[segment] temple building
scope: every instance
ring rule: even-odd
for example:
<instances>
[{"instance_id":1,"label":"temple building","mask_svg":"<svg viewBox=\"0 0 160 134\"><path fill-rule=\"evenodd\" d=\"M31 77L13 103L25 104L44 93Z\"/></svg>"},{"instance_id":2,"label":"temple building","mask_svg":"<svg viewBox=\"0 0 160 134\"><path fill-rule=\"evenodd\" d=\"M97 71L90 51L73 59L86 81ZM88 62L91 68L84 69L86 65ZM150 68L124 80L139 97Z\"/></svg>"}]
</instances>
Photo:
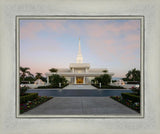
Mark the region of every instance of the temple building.
<instances>
[{"instance_id":1,"label":"temple building","mask_svg":"<svg viewBox=\"0 0 160 134\"><path fill-rule=\"evenodd\" d=\"M63 68L65 69L59 68L57 72L53 73L49 72L45 74L47 77L47 84L49 84L49 76L51 76L53 74L57 74L61 76L64 76L69 82L69 84L91 84L91 80L95 78L97 76L99 76L105 74L104 70L109 70L106 68L91 68L89 63L83 63L83 57L81 52L81 48L80 39L79 40L79 47L77 56L76 61L76 63L70 63L69 68ZM108 72L106 73L112 76L115 74L111 73Z\"/></svg>"}]
</instances>

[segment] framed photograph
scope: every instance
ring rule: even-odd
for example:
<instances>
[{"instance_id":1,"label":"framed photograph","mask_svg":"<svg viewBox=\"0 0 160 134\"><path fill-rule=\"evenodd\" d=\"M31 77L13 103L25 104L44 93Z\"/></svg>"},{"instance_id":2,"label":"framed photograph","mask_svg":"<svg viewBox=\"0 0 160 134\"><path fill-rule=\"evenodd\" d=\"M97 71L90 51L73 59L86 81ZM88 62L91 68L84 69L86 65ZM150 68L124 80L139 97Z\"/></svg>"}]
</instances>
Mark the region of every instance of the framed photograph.
<instances>
[{"instance_id":1,"label":"framed photograph","mask_svg":"<svg viewBox=\"0 0 160 134\"><path fill-rule=\"evenodd\" d=\"M144 16L71 16L16 16L16 22L17 56L17 117L91 117L95 118L102 117L106 118L107 117L143 117L144 107L144 89L143 82L144 68L143 64L144 58L143 52L144 46Z\"/></svg>"},{"instance_id":2,"label":"framed photograph","mask_svg":"<svg viewBox=\"0 0 160 134\"><path fill-rule=\"evenodd\" d=\"M76 134L95 134L99 133L104 134L144 134L148 133L155 134L159 134L160 128L160 110L158 103L160 100L159 65L160 49L159 40L160 30L159 22L160 2L156 0L152 2L145 0L140 2L136 0L133 2L128 0L108 1L100 1L96 0L92 1L57 0L35 1L20 1L0 0L0 7L0 67L0 133L7 134L52 134Z\"/></svg>"}]
</instances>

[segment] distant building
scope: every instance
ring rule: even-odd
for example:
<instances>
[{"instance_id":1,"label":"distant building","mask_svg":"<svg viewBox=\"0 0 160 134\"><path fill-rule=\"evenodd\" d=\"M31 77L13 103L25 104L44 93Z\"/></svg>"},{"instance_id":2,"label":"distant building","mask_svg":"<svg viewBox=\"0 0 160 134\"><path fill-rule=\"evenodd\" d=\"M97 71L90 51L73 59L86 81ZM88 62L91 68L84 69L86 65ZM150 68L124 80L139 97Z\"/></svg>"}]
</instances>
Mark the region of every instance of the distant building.
<instances>
[{"instance_id":1,"label":"distant building","mask_svg":"<svg viewBox=\"0 0 160 134\"><path fill-rule=\"evenodd\" d=\"M120 79L121 80L117 80L114 84L119 85L125 85L125 82L124 81Z\"/></svg>"},{"instance_id":2,"label":"distant building","mask_svg":"<svg viewBox=\"0 0 160 134\"><path fill-rule=\"evenodd\" d=\"M53 74L57 74L61 76L64 76L69 82L69 84L91 84L91 80L95 78L96 76L100 76L101 75L106 74L106 73L102 71L105 70L109 70L106 68L95 68L91 69L89 63L83 63L83 57L81 52L81 48L80 39L79 40L79 47L77 56L76 61L76 63L70 63L69 68L63 68L65 69L59 68L58 71L55 73L48 72L45 74L47 77L47 84L49 84L49 76L51 76ZM112 76L115 74L107 72L107 74L108 74Z\"/></svg>"},{"instance_id":3,"label":"distant building","mask_svg":"<svg viewBox=\"0 0 160 134\"><path fill-rule=\"evenodd\" d=\"M41 85L39 86L45 85L45 81L44 83L41 79L37 79L34 83L36 85Z\"/></svg>"}]
</instances>

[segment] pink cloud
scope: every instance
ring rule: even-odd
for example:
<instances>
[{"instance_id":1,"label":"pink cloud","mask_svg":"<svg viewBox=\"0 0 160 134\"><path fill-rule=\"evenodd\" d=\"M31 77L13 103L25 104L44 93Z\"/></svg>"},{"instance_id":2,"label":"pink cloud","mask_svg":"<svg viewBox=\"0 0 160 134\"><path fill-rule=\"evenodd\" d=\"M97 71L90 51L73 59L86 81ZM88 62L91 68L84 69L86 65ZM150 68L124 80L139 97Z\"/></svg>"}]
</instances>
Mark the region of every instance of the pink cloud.
<instances>
[{"instance_id":1,"label":"pink cloud","mask_svg":"<svg viewBox=\"0 0 160 134\"><path fill-rule=\"evenodd\" d=\"M134 44L129 44L126 46L123 47L127 50L132 50L132 51L136 49L140 49L140 44L136 43Z\"/></svg>"},{"instance_id":2,"label":"pink cloud","mask_svg":"<svg viewBox=\"0 0 160 134\"><path fill-rule=\"evenodd\" d=\"M34 45L30 45L29 49L28 50L28 51L33 52L39 51L38 52L40 51L41 53L41 51L44 52L54 52L63 51L63 48L62 48L60 43L55 40L48 39L44 39L42 40L38 40L34 41ZM57 45L54 45L55 44Z\"/></svg>"},{"instance_id":3,"label":"pink cloud","mask_svg":"<svg viewBox=\"0 0 160 134\"><path fill-rule=\"evenodd\" d=\"M105 26L105 28L109 31L116 33L119 33L123 31L124 32L137 30L138 27L139 29L139 25L140 26L138 21L132 21L130 22L125 22L122 24L113 23Z\"/></svg>"},{"instance_id":4,"label":"pink cloud","mask_svg":"<svg viewBox=\"0 0 160 134\"><path fill-rule=\"evenodd\" d=\"M108 44L108 43L113 42L115 41L108 40L110 41L105 40L101 40L99 41L95 40L91 39L93 40L89 40L87 44L88 44L90 49L94 54L95 55L97 55L100 59L104 60L104 59L108 61L111 61L113 58L114 57L110 55L113 55L117 53L117 49L115 45Z\"/></svg>"},{"instance_id":5,"label":"pink cloud","mask_svg":"<svg viewBox=\"0 0 160 134\"><path fill-rule=\"evenodd\" d=\"M86 24L84 25L86 32L87 35L91 37L101 37L105 36L106 37L110 35L111 34L116 34L114 35L121 34L121 32L128 32L137 30L140 26L138 21L132 21L130 22L126 22L122 24L114 23L102 25L100 25L97 23Z\"/></svg>"},{"instance_id":6,"label":"pink cloud","mask_svg":"<svg viewBox=\"0 0 160 134\"><path fill-rule=\"evenodd\" d=\"M49 29L55 32L63 32L61 33L65 32L66 29L65 29L64 25L63 25L65 21L57 21L53 22L43 22L45 23L39 22L29 22L25 24L20 27L20 38L23 39L36 39L37 37L37 33L43 30L47 30Z\"/></svg>"},{"instance_id":7,"label":"pink cloud","mask_svg":"<svg viewBox=\"0 0 160 134\"><path fill-rule=\"evenodd\" d=\"M140 35L138 34L129 34L125 37L125 41L130 42L137 41L135 42L140 42Z\"/></svg>"},{"instance_id":8,"label":"pink cloud","mask_svg":"<svg viewBox=\"0 0 160 134\"><path fill-rule=\"evenodd\" d=\"M89 40L88 43L90 50L92 50L93 54L98 56L100 60L105 60L103 61L109 62L116 61L116 60L120 62L126 63L131 60L135 60L136 58L134 54L135 50L139 50L140 48L140 44L136 43L131 43L127 45L123 45L123 43L113 40L106 40L104 39L99 41L95 40L91 39L93 40Z\"/></svg>"},{"instance_id":9,"label":"pink cloud","mask_svg":"<svg viewBox=\"0 0 160 134\"><path fill-rule=\"evenodd\" d=\"M42 39L38 37L37 33L43 30L57 32L55 33L62 34L64 33L71 36L79 36L83 35L86 38L87 42L85 42L88 46L91 52L100 60L108 64L111 62L120 62L120 64L124 64L124 66L130 63L131 64L135 62L140 60L135 56L134 52L140 49L140 36L138 32L135 32L139 30L137 30L140 26L138 21L133 21L121 23L115 23L101 24L97 23L98 21L94 23L85 23L81 26L75 23L64 23L67 21L56 20L56 21L49 22L51 21L41 22L30 22L25 24L21 26L20 33L21 39L33 39L37 41L33 42L33 46L30 45L29 52L33 52L36 50L42 52L52 52L63 51L60 44L53 39L49 40ZM25 66L26 65L32 68L32 72L36 73L36 71L41 72L47 72L50 66L59 67L61 63L57 63L57 61L56 60L54 65L53 63L53 58L52 60L49 64L45 63L45 65L43 64L29 63L24 65ZM43 59L43 63L45 62L45 59ZM26 60L23 61L27 62Z\"/></svg>"},{"instance_id":10,"label":"pink cloud","mask_svg":"<svg viewBox=\"0 0 160 134\"><path fill-rule=\"evenodd\" d=\"M29 39L27 38L32 39L36 38L36 33L44 29L44 27L42 23L33 22L29 22L31 23L28 23L23 26L21 26L20 31L20 38L23 39L27 39L25 38Z\"/></svg>"},{"instance_id":11,"label":"pink cloud","mask_svg":"<svg viewBox=\"0 0 160 134\"><path fill-rule=\"evenodd\" d=\"M86 34L91 37L103 37L104 35L107 36L106 33L106 32L108 30L104 29L104 27L98 24L89 24L91 25L87 24L86 23L85 28Z\"/></svg>"},{"instance_id":12,"label":"pink cloud","mask_svg":"<svg viewBox=\"0 0 160 134\"><path fill-rule=\"evenodd\" d=\"M59 22L55 21L57 22L46 22L45 24L46 28L48 28L54 31L55 32L62 32L62 33L66 31L64 30L66 30L64 26L64 22L63 21L61 22L57 21Z\"/></svg>"},{"instance_id":13,"label":"pink cloud","mask_svg":"<svg viewBox=\"0 0 160 134\"><path fill-rule=\"evenodd\" d=\"M97 20L95 23L89 23L83 24L80 28L78 24L73 23L64 23L67 21L65 20L56 20L54 21L40 22L30 22L21 27L21 38L34 38L36 35L36 33L42 30L50 29L51 30L55 32L62 33L70 33L78 35L85 35L93 38L94 37L99 38L104 37L108 38L112 35L110 34L118 35L116 34L121 34L121 32L128 32L136 30L140 27L138 21L135 21L125 22L121 24L117 23L103 24L99 24ZM67 24L65 25L63 24Z\"/></svg>"},{"instance_id":14,"label":"pink cloud","mask_svg":"<svg viewBox=\"0 0 160 134\"><path fill-rule=\"evenodd\" d=\"M74 34L75 35L76 33L76 36L79 36L83 33L85 32L81 29L83 28L81 28L75 24L69 24L67 28L69 29L70 33ZM73 31L74 31L74 32L73 33Z\"/></svg>"}]
</instances>

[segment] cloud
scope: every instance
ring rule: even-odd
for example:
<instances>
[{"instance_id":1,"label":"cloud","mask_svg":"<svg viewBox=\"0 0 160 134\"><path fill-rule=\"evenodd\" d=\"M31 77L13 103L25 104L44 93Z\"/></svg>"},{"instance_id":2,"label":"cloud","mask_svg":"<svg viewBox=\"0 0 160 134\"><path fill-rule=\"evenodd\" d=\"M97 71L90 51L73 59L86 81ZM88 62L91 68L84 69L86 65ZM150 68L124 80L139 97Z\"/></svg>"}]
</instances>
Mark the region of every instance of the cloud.
<instances>
[{"instance_id":1,"label":"cloud","mask_svg":"<svg viewBox=\"0 0 160 134\"><path fill-rule=\"evenodd\" d=\"M58 32L64 33L66 29L64 26L64 21L57 21L59 22L55 21L57 22L45 22L44 24L46 28L52 30L53 32L57 32L60 33Z\"/></svg>"},{"instance_id":2,"label":"cloud","mask_svg":"<svg viewBox=\"0 0 160 134\"><path fill-rule=\"evenodd\" d=\"M39 55L45 52L54 53L62 51L67 48L64 40L61 40L61 38L65 39L67 37L76 37L80 36L83 41L89 48L93 55L99 60L108 64L115 63L120 63L123 67L127 66L128 67L132 64L137 65L140 59L139 57L140 43L140 21L135 20L125 21L124 22L118 21L113 21L112 23L107 21L91 21L85 22L81 21L57 20L51 20L49 21L32 21L24 23L20 28L20 38L25 42L29 42L29 46L27 43L23 43L20 45L28 45L27 49L26 47L27 52L36 53ZM45 33L44 36L39 34L40 32ZM36 67L35 64L34 71ZM66 50L69 51L69 49Z\"/></svg>"},{"instance_id":3,"label":"cloud","mask_svg":"<svg viewBox=\"0 0 160 134\"><path fill-rule=\"evenodd\" d=\"M114 35L115 36L117 36L119 34L131 32L134 32L138 30L140 26L139 23L139 21L130 21L128 22L121 23L115 22L111 23L107 24L108 23L104 24L94 23L90 24L86 24L84 25L86 32L86 34L90 37L110 37Z\"/></svg>"},{"instance_id":4,"label":"cloud","mask_svg":"<svg viewBox=\"0 0 160 134\"><path fill-rule=\"evenodd\" d=\"M122 23L115 22L111 23L107 23L107 21L103 21L106 23L104 23L97 21L90 23L86 23L82 21L83 23L78 22L76 21L72 21L72 23L68 23L68 21L66 20L51 20L53 21L33 22L29 22L24 24L26 25L22 25L20 29L21 37L21 39L27 38L27 37L32 39L35 38L37 33L43 30L47 31L51 31L57 33L63 34L80 35L84 35L93 38L93 37L98 38L104 37L108 38L114 35L115 36L119 35L119 34L131 32L136 31L139 29L140 25L139 26L139 21L134 21L134 20Z\"/></svg>"},{"instance_id":5,"label":"cloud","mask_svg":"<svg viewBox=\"0 0 160 134\"><path fill-rule=\"evenodd\" d=\"M140 43L136 43L132 42L132 40L126 42L124 41L120 41L112 39L113 40L108 40L104 38L98 41L93 39L89 40L87 44L92 52L99 57L99 60L103 60L105 62L111 62L115 61L123 62L125 64L132 60L132 61L136 61L137 57L136 55L135 57L135 52L139 50L140 48ZM127 39L128 41L128 38Z\"/></svg>"},{"instance_id":6,"label":"cloud","mask_svg":"<svg viewBox=\"0 0 160 134\"><path fill-rule=\"evenodd\" d=\"M65 21L61 20L63 21L48 21L44 22L46 21L39 22L35 21L31 22L30 21L23 24L22 22L23 25L21 25L20 30L20 39L29 39L34 40L32 39L37 39L38 36L37 35L40 31L44 31L61 32L59 33L65 32L66 28L64 26Z\"/></svg>"},{"instance_id":7,"label":"cloud","mask_svg":"<svg viewBox=\"0 0 160 134\"><path fill-rule=\"evenodd\" d=\"M62 46L61 48L62 44L61 44L55 40L49 39L44 39L42 40L35 40L33 43L33 41L29 44L33 44L31 45L30 45L27 51L32 52L40 52L38 53L43 52L53 52L51 53L56 52L62 52L64 50Z\"/></svg>"},{"instance_id":8,"label":"cloud","mask_svg":"<svg viewBox=\"0 0 160 134\"><path fill-rule=\"evenodd\" d=\"M136 33L138 34L127 34L125 38L125 41L128 42L135 42L140 43L140 33Z\"/></svg>"},{"instance_id":9,"label":"cloud","mask_svg":"<svg viewBox=\"0 0 160 134\"><path fill-rule=\"evenodd\" d=\"M20 39L32 39L36 38L36 34L40 31L44 29L44 27L42 23L32 22L28 23L27 23L20 27Z\"/></svg>"}]
</instances>

